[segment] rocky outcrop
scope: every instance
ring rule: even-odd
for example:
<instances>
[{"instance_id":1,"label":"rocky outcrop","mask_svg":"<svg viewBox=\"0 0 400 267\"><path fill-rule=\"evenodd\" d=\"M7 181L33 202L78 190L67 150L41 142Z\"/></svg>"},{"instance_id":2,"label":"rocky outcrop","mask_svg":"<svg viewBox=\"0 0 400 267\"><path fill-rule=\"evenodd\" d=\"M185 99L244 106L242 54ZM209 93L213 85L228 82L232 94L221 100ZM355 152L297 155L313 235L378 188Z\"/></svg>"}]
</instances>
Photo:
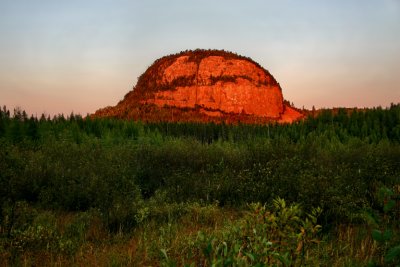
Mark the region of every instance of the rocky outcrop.
<instances>
[{"instance_id":1,"label":"rocky outcrop","mask_svg":"<svg viewBox=\"0 0 400 267\"><path fill-rule=\"evenodd\" d=\"M187 51L161 58L153 63L148 69L138 80L136 87L115 107L109 107L97 111L93 116L110 116L122 118L138 119L148 121L160 120L177 121L219 121L231 122L240 121L245 123L274 121L285 122L291 122L303 117L300 112L284 103L280 86L271 74L255 62L250 59L229 52L214 50L196 50L194 51Z\"/></svg>"}]
</instances>

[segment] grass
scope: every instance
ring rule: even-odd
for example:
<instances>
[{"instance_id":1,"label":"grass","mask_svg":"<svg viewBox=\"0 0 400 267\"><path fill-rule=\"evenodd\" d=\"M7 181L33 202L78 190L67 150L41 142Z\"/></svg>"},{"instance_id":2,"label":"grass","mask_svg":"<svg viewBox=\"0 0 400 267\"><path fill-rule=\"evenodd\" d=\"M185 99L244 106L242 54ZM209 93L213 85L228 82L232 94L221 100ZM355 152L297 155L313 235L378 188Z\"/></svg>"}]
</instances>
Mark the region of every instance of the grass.
<instances>
[{"instance_id":1,"label":"grass","mask_svg":"<svg viewBox=\"0 0 400 267\"><path fill-rule=\"evenodd\" d=\"M339 225L329 232L316 231L303 255L303 260L299 260L300 250L295 235L299 235L304 228L291 228L285 229L272 223L268 226L269 221L261 218L278 218L278 212L274 213L265 209L257 212L248 207L238 208L223 208L216 205L202 205L198 203L172 204L152 207L145 218L133 229L127 232L122 231L110 232L96 211L76 213L56 213L52 211L36 211L31 225L18 235L14 232L14 237L10 243L3 239L0 248L0 260L3 266L211 266L224 266L223 261L229 266L252 266L254 257L259 257L261 249L256 245L273 243L284 245L265 253L259 260L269 261L272 266L366 266L375 258L380 256L378 243L371 238L371 229L362 225ZM285 255L291 261L278 260L275 252ZM32 229L46 229L41 233L25 230ZM259 238L264 236L271 238L263 241ZM240 248L235 251L236 243ZM286 211L292 206L286 205ZM294 239L288 239L293 233ZM292 224L289 218L287 225ZM298 215L305 216L302 211ZM175 210L182 210L179 214ZM285 234L280 235L279 231ZM290 243L294 240L295 244Z\"/></svg>"}]
</instances>

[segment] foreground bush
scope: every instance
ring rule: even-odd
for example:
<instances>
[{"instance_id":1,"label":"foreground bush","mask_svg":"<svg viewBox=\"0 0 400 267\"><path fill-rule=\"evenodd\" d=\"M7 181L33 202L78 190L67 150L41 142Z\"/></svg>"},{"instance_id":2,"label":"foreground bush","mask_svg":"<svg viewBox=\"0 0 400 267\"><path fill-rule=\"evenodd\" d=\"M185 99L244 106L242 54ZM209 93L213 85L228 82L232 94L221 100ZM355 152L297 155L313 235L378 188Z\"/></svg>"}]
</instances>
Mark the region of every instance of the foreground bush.
<instances>
[{"instance_id":1,"label":"foreground bush","mask_svg":"<svg viewBox=\"0 0 400 267\"><path fill-rule=\"evenodd\" d=\"M298 204L287 205L284 200L279 198L273 201L273 210L269 211L259 203L250 205L248 210L242 219L232 222L219 231L207 234L200 231L197 236L188 247L189 251L184 251L182 255L190 255L190 258L184 259L181 254L175 261L169 258L167 250L163 249L164 262L168 265L173 265L178 262L182 264L189 264L192 266L269 266L273 265L294 266L314 264L318 264L318 260L312 253L313 248L320 242L317 235L321 228L317 223L317 218L321 211L319 208L315 209L309 214L305 214Z\"/></svg>"}]
</instances>

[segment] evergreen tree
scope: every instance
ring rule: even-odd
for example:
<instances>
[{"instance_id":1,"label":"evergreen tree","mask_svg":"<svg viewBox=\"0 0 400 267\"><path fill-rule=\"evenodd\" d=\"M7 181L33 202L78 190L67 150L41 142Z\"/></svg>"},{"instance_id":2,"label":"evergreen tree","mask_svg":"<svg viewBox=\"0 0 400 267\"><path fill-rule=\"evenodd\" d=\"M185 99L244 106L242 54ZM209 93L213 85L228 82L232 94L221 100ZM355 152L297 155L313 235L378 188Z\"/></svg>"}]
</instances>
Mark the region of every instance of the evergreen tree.
<instances>
[{"instance_id":1,"label":"evergreen tree","mask_svg":"<svg viewBox=\"0 0 400 267\"><path fill-rule=\"evenodd\" d=\"M39 139L38 122L32 115L31 117L27 123L28 123L26 131L27 136L32 140L35 141Z\"/></svg>"}]
</instances>

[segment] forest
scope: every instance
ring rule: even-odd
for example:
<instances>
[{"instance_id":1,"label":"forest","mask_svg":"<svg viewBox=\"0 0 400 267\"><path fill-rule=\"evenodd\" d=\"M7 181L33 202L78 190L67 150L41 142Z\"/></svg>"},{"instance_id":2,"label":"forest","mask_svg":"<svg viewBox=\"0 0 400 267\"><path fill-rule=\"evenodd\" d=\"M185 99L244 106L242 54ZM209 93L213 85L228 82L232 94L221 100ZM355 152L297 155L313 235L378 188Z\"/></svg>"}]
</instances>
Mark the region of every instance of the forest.
<instances>
[{"instance_id":1,"label":"forest","mask_svg":"<svg viewBox=\"0 0 400 267\"><path fill-rule=\"evenodd\" d=\"M316 115L291 124L277 124L251 125L247 124L156 122L148 123L107 118L96 119L75 114L33 117L17 107L12 112L4 106L0 111L0 259L1 266L400 266L400 104L392 104L388 108L322 110Z\"/></svg>"}]
</instances>

